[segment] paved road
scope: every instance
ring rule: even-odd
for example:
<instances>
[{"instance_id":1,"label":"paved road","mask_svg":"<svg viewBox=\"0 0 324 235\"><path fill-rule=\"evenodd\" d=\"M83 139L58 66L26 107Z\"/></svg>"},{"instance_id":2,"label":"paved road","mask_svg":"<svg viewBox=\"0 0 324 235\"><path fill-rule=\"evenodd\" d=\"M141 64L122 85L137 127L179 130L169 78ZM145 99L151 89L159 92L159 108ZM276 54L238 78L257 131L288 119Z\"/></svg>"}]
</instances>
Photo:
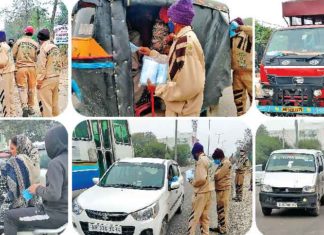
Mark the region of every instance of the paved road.
<instances>
[{"instance_id":1,"label":"paved road","mask_svg":"<svg viewBox=\"0 0 324 235\"><path fill-rule=\"evenodd\" d=\"M244 235L249 229L251 224L252 216L252 192L248 191L250 175L247 175L245 183L244 191L245 191L244 201L241 203L232 202L230 207L229 230L230 230L229 235ZM187 181L185 184L185 199L182 214L176 215L172 219L169 224L168 235L182 235L187 234L188 223L188 219L191 212L191 202L193 191L192 187ZM216 200L216 196L214 192L213 194L212 202L213 202L210 214L211 223L211 227L217 227ZM201 233L198 230L196 233L198 235ZM210 235L216 235L216 233L210 233Z\"/></svg>"},{"instance_id":2,"label":"paved road","mask_svg":"<svg viewBox=\"0 0 324 235\"><path fill-rule=\"evenodd\" d=\"M257 225L259 229L262 233L266 235L281 234L287 234L302 235L306 234L311 235L318 235L324 233L324 206L322 206L321 211L321 215L317 217L313 217L308 215L304 210L290 210L286 209L274 210L271 216L264 217L260 207L258 192L256 198L256 219Z\"/></svg>"}]
</instances>

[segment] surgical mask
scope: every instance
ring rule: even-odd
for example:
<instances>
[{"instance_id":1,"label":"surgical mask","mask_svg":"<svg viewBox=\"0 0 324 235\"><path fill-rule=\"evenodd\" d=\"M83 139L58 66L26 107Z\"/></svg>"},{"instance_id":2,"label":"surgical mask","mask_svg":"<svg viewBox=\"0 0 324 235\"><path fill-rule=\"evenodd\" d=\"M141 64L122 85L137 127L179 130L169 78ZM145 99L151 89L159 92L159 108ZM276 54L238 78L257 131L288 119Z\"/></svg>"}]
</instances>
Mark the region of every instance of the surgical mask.
<instances>
[{"instance_id":1,"label":"surgical mask","mask_svg":"<svg viewBox=\"0 0 324 235\"><path fill-rule=\"evenodd\" d=\"M214 162L215 165L220 165L221 162L220 159L215 159Z\"/></svg>"},{"instance_id":2,"label":"surgical mask","mask_svg":"<svg viewBox=\"0 0 324 235\"><path fill-rule=\"evenodd\" d=\"M239 26L237 22L233 21L230 25L230 30L229 28L230 32L229 31L230 34L230 38L232 38L236 36L237 35L236 31Z\"/></svg>"},{"instance_id":3,"label":"surgical mask","mask_svg":"<svg viewBox=\"0 0 324 235\"><path fill-rule=\"evenodd\" d=\"M173 22L171 21L168 22L169 33L174 33L175 26Z\"/></svg>"}]
</instances>

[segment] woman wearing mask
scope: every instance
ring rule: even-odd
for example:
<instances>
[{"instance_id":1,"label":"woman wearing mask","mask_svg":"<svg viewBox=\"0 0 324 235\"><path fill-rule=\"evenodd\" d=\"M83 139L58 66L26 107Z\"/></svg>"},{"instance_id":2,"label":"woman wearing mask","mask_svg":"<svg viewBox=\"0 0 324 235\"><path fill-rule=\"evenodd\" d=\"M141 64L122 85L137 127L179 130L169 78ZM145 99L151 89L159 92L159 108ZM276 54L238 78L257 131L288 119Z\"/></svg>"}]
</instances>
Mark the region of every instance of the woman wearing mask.
<instances>
[{"instance_id":1,"label":"woman wearing mask","mask_svg":"<svg viewBox=\"0 0 324 235\"><path fill-rule=\"evenodd\" d=\"M10 148L10 152L12 156L1 170L1 176L2 196L3 194L1 209L1 220L5 211L9 209L25 207L31 206L35 206L36 200L34 197L31 201L26 201L23 196L23 191L28 188L33 184L40 182L40 162L38 150L39 149L35 148L29 138L24 135L17 135L11 139Z\"/></svg>"}]
</instances>

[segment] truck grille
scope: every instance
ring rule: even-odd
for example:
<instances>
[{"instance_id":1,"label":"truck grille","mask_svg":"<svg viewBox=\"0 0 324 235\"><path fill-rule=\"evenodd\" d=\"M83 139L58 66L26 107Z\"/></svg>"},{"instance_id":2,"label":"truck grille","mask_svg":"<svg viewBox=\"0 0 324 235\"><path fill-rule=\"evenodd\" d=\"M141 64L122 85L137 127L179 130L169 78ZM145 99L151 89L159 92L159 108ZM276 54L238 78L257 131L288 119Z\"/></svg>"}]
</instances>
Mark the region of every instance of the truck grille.
<instances>
[{"instance_id":1,"label":"truck grille","mask_svg":"<svg viewBox=\"0 0 324 235\"><path fill-rule=\"evenodd\" d=\"M281 188L273 187L273 192L276 193L302 193L302 188Z\"/></svg>"},{"instance_id":2,"label":"truck grille","mask_svg":"<svg viewBox=\"0 0 324 235\"><path fill-rule=\"evenodd\" d=\"M270 75L269 74L268 79L270 84L273 85L292 85L296 84L296 82L295 77L278 77ZM302 77L304 78L304 82L302 84L298 84L298 85L303 86L310 86L323 87L324 81L324 77Z\"/></svg>"},{"instance_id":3,"label":"truck grille","mask_svg":"<svg viewBox=\"0 0 324 235\"><path fill-rule=\"evenodd\" d=\"M121 221L125 220L128 215L129 214L123 213L112 213L89 210L86 210L87 216L93 219L108 221Z\"/></svg>"},{"instance_id":4,"label":"truck grille","mask_svg":"<svg viewBox=\"0 0 324 235\"><path fill-rule=\"evenodd\" d=\"M85 233L83 234L90 235L116 235L111 233L94 232L89 232L88 225L88 223L86 222L80 222L81 227L83 232ZM122 234L125 235L133 235L135 231L135 227L133 226L122 226Z\"/></svg>"}]
</instances>

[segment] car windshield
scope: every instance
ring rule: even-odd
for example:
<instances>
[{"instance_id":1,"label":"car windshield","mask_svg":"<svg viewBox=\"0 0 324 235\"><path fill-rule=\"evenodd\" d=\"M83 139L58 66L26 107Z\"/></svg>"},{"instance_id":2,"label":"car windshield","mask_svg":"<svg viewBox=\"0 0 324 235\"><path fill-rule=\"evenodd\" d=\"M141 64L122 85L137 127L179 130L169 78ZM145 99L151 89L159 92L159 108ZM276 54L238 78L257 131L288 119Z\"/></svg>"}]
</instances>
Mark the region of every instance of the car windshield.
<instances>
[{"instance_id":1,"label":"car windshield","mask_svg":"<svg viewBox=\"0 0 324 235\"><path fill-rule=\"evenodd\" d=\"M316 169L314 156L310 154L294 153L284 153L280 154L274 154L269 158L268 163L266 168L266 172L294 172L315 173L315 167Z\"/></svg>"},{"instance_id":2,"label":"car windshield","mask_svg":"<svg viewBox=\"0 0 324 235\"><path fill-rule=\"evenodd\" d=\"M280 30L275 32L272 37L269 43L266 54L268 56L276 56L281 54L293 54L308 55L312 56L318 54L324 54L324 28L306 28L302 29Z\"/></svg>"},{"instance_id":3,"label":"car windshield","mask_svg":"<svg viewBox=\"0 0 324 235\"><path fill-rule=\"evenodd\" d=\"M163 164L143 163L116 163L110 168L101 180L98 186L107 187L125 188L142 189L159 189L163 187L164 183L165 172L165 168Z\"/></svg>"}]
</instances>

